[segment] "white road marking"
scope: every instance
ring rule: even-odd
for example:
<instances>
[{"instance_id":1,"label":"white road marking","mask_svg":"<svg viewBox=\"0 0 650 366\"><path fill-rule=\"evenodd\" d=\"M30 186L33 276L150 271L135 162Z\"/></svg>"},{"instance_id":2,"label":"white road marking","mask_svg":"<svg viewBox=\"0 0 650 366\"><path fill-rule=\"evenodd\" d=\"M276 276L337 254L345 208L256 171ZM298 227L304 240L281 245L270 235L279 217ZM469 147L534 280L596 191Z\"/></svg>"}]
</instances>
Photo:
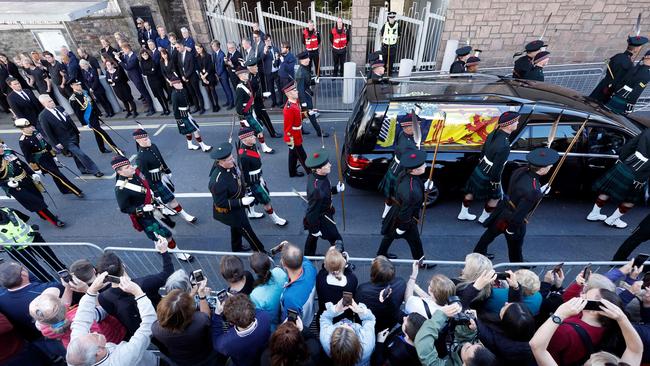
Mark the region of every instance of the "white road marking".
<instances>
[{"instance_id":1,"label":"white road marking","mask_svg":"<svg viewBox=\"0 0 650 366\"><path fill-rule=\"evenodd\" d=\"M109 176L105 175L101 177L96 177L91 175L89 176L82 176L84 180L105 180L114 179L116 176L116 172L112 172L114 173ZM132 162L136 158L137 154L134 154L130 156L129 161ZM75 179L80 180L79 176L74 178Z\"/></svg>"},{"instance_id":2,"label":"white road marking","mask_svg":"<svg viewBox=\"0 0 650 366\"><path fill-rule=\"evenodd\" d=\"M112 130L134 130L140 127L136 124L132 125L111 125ZM22 132L18 129L0 129L0 133L5 134L12 134L16 133L18 134ZM160 124L146 124L141 126L144 128L155 129L161 126ZM78 128L80 132L92 132L92 129L86 126L83 126ZM110 131L110 129L107 130Z\"/></svg>"},{"instance_id":3,"label":"white road marking","mask_svg":"<svg viewBox=\"0 0 650 366\"><path fill-rule=\"evenodd\" d=\"M157 136L169 125L167 124L162 124L154 134L153 136Z\"/></svg>"},{"instance_id":4,"label":"white road marking","mask_svg":"<svg viewBox=\"0 0 650 366\"><path fill-rule=\"evenodd\" d=\"M210 192L205 193L177 193L173 195L178 198L208 198L212 197ZM272 197L291 197L300 198L293 192L271 192L270 195ZM0 196L0 200L14 200L14 198L10 198L6 196ZM92 177L92 179L112 179L105 176L100 178ZM306 192L303 191L298 193L302 194L300 195L306 196ZM113 173L112 178L116 177ZM84 179L88 179L88 177L84 177ZM132 158L136 156L134 155Z\"/></svg>"}]
</instances>

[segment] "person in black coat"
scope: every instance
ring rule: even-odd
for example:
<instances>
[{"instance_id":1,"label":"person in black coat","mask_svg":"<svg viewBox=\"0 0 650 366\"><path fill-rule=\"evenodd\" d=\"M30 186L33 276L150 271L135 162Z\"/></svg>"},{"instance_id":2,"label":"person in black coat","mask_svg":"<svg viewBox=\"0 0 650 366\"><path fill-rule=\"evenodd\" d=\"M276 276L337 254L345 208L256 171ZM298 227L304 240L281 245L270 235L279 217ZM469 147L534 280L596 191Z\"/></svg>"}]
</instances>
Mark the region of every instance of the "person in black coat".
<instances>
[{"instance_id":1,"label":"person in black coat","mask_svg":"<svg viewBox=\"0 0 650 366\"><path fill-rule=\"evenodd\" d=\"M547 51L540 51L533 59L533 68L528 74L528 79L531 80L543 82L544 78L543 68L548 64L550 56L549 57L550 53Z\"/></svg>"},{"instance_id":2,"label":"person in black coat","mask_svg":"<svg viewBox=\"0 0 650 366\"><path fill-rule=\"evenodd\" d=\"M133 115L133 118L137 118L138 114L136 105L133 98L126 74L122 68L116 65L114 61L108 60L105 65L106 67L106 82L112 87L114 92L118 99L122 102L127 113L125 119Z\"/></svg>"},{"instance_id":3,"label":"person in black coat","mask_svg":"<svg viewBox=\"0 0 650 366\"><path fill-rule=\"evenodd\" d=\"M151 51L143 48L140 52L140 68L142 69L143 75L147 77L147 80L154 96L162 106L163 110L162 115L167 115L171 113L168 107L168 101L165 95L165 82L161 74L159 63L154 62Z\"/></svg>"},{"instance_id":4,"label":"person in black coat","mask_svg":"<svg viewBox=\"0 0 650 366\"><path fill-rule=\"evenodd\" d=\"M100 81L98 70L85 60L80 60L80 66L82 70L81 74L85 82L85 86L95 99L97 100L104 110L105 115L110 118L115 115L112 105L108 99L104 88Z\"/></svg>"},{"instance_id":5,"label":"person in black coat","mask_svg":"<svg viewBox=\"0 0 650 366\"><path fill-rule=\"evenodd\" d=\"M196 43L197 59L197 69L202 83L207 90L212 106L212 111L216 113L220 111L219 101L216 87L218 80L215 70L215 66L212 55L207 52L201 43Z\"/></svg>"},{"instance_id":6,"label":"person in black coat","mask_svg":"<svg viewBox=\"0 0 650 366\"><path fill-rule=\"evenodd\" d=\"M178 42L176 45L177 55L176 61L178 66L178 70L182 80L185 85L188 92L188 95L191 99L195 109L190 112L192 113L204 114L205 111L202 94L200 90L198 70L195 57L191 51Z\"/></svg>"},{"instance_id":7,"label":"person in black coat","mask_svg":"<svg viewBox=\"0 0 650 366\"><path fill-rule=\"evenodd\" d=\"M455 52L456 54L456 60L452 64L449 72L450 74L459 73L466 73L466 61L472 49L471 45L458 48Z\"/></svg>"},{"instance_id":8,"label":"person in black coat","mask_svg":"<svg viewBox=\"0 0 650 366\"><path fill-rule=\"evenodd\" d=\"M322 268L318 273L316 279L316 292L318 296L318 316L325 311L325 304L329 302L336 303L342 298L344 292L350 292L354 297L358 284L358 279L350 267L347 263L347 256L340 252L336 246L331 246L326 253ZM353 320L353 314L351 310L347 310L341 316L334 318L333 322L337 322L345 317Z\"/></svg>"},{"instance_id":9,"label":"person in black coat","mask_svg":"<svg viewBox=\"0 0 650 366\"><path fill-rule=\"evenodd\" d=\"M371 365L384 366L421 365L414 342L417 333L427 318L417 313L411 313L403 318L403 322L400 331L389 334L389 329L384 329L377 335L375 349L371 361Z\"/></svg>"},{"instance_id":10,"label":"person in black coat","mask_svg":"<svg viewBox=\"0 0 650 366\"><path fill-rule=\"evenodd\" d=\"M166 49L162 49L160 52L161 59L159 64L162 75L167 83L168 86L171 87L171 80L174 78L180 78L179 74L178 74L174 60Z\"/></svg>"},{"instance_id":11,"label":"person in black coat","mask_svg":"<svg viewBox=\"0 0 650 366\"><path fill-rule=\"evenodd\" d=\"M40 130L38 115L44 109L38 100L31 90L23 89L19 81L13 77L9 77L7 80L7 84L12 91L7 95L7 100L10 107L16 118L25 118L33 125Z\"/></svg>"},{"instance_id":12,"label":"person in black coat","mask_svg":"<svg viewBox=\"0 0 650 366\"><path fill-rule=\"evenodd\" d=\"M266 80L266 85L267 91L271 93L272 108L277 106L278 107L282 106L282 94L283 85L280 84L280 80L278 72L281 63L280 58L281 57L280 50L272 44L271 36L267 34L265 37L265 44L262 56L263 67L262 71Z\"/></svg>"},{"instance_id":13,"label":"person in black coat","mask_svg":"<svg viewBox=\"0 0 650 366\"><path fill-rule=\"evenodd\" d=\"M116 54L119 64L124 70L128 76L129 80L131 80L141 95L148 108L147 116L152 116L155 112L153 106L153 102L149 93L145 86L137 55L133 51L131 47L128 43L122 43L121 46L122 51L118 54Z\"/></svg>"},{"instance_id":14,"label":"person in black coat","mask_svg":"<svg viewBox=\"0 0 650 366\"><path fill-rule=\"evenodd\" d=\"M612 87L613 94L610 100L606 105L610 110L616 113L626 115L634 111L634 107L650 80L650 51L647 51L644 56L637 65L624 74L620 79L615 81Z\"/></svg>"},{"instance_id":15,"label":"person in black coat","mask_svg":"<svg viewBox=\"0 0 650 366\"><path fill-rule=\"evenodd\" d=\"M119 52L113 46L112 48L110 37L105 37L103 36L99 39L102 46L99 51L100 56L105 54L111 57L113 57L114 53Z\"/></svg>"},{"instance_id":16,"label":"person in black coat","mask_svg":"<svg viewBox=\"0 0 650 366\"><path fill-rule=\"evenodd\" d=\"M0 52L0 67L4 68L9 76L11 76L18 80L24 89L31 89L28 83L23 77L20 73L18 66L13 62L4 54Z\"/></svg>"},{"instance_id":17,"label":"person in black coat","mask_svg":"<svg viewBox=\"0 0 650 366\"><path fill-rule=\"evenodd\" d=\"M235 43L230 40L227 44L227 53L225 57L225 65L228 75L233 87L233 90L236 90L239 83L239 78L235 73L239 68L243 66L243 57L240 51L236 47Z\"/></svg>"}]
</instances>

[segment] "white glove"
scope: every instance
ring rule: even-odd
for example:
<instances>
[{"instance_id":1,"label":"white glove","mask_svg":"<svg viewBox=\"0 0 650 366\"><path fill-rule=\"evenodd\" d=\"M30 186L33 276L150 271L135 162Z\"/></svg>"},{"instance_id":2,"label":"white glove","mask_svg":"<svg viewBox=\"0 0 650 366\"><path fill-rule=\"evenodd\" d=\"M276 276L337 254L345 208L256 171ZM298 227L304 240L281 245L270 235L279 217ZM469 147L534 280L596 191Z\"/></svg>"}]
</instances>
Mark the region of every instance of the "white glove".
<instances>
[{"instance_id":1,"label":"white glove","mask_svg":"<svg viewBox=\"0 0 650 366\"><path fill-rule=\"evenodd\" d=\"M9 179L8 183L7 183L9 187L13 188L17 188L19 186L19 182L17 182L17 181L13 179Z\"/></svg>"},{"instance_id":2,"label":"white glove","mask_svg":"<svg viewBox=\"0 0 650 366\"><path fill-rule=\"evenodd\" d=\"M245 127L250 127L250 125L246 119L244 119L240 121L244 124Z\"/></svg>"},{"instance_id":3,"label":"white glove","mask_svg":"<svg viewBox=\"0 0 650 366\"><path fill-rule=\"evenodd\" d=\"M541 192L545 195L548 195L551 191L551 187L548 183L546 184L545 184L540 188Z\"/></svg>"},{"instance_id":4,"label":"white glove","mask_svg":"<svg viewBox=\"0 0 650 366\"><path fill-rule=\"evenodd\" d=\"M434 182L430 180L426 180L424 183L424 188L426 191L430 191L433 190L434 186Z\"/></svg>"},{"instance_id":5,"label":"white glove","mask_svg":"<svg viewBox=\"0 0 650 366\"><path fill-rule=\"evenodd\" d=\"M265 181L263 177L260 177L260 183L263 185L265 185Z\"/></svg>"},{"instance_id":6,"label":"white glove","mask_svg":"<svg viewBox=\"0 0 650 366\"><path fill-rule=\"evenodd\" d=\"M345 187L344 183L340 182L338 182L336 188L337 188L337 192L340 193L345 191Z\"/></svg>"},{"instance_id":7,"label":"white glove","mask_svg":"<svg viewBox=\"0 0 650 366\"><path fill-rule=\"evenodd\" d=\"M145 212L150 212L154 210L154 206L151 204L145 204L142 209Z\"/></svg>"},{"instance_id":8,"label":"white glove","mask_svg":"<svg viewBox=\"0 0 650 366\"><path fill-rule=\"evenodd\" d=\"M32 174L31 177L34 182L41 182L41 176L38 174Z\"/></svg>"},{"instance_id":9,"label":"white glove","mask_svg":"<svg viewBox=\"0 0 650 366\"><path fill-rule=\"evenodd\" d=\"M241 199L242 203L242 205L247 206L251 204L252 204L255 199L254 197L246 196Z\"/></svg>"},{"instance_id":10,"label":"white glove","mask_svg":"<svg viewBox=\"0 0 650 366\"><path fill-rule=\"evenodd\" d=\"M322 234L321 231L316 232L318 233L312 233L311 235L315 237L319 237L323 235Z\"/></svg>"},{"instance_id":11,"label":"white glove","mask_svg":"<svg viewBox=\"0 0 650 366\"><path fill-rule=\"evenodd\" d=\"M54 158L53 156L53 158L55 162L58 167L62 167L62 165L58 159L59 158L55 156Z\"/></svg>"},{"instance_id":12,"label":"white glove","mask_svg":"<svg viewBox=\"0 0 650 366\"><path fill-rule=\"evenodd\" d=\"M301 106L303 107L307 107L307 103L302 103Z\"/></svg>"},{"instance_id":13,"label":"white glove","mask_svg":"<svg viewBox=\"0 0 650 366\"><path fill-rule=\"evenodd\" d=\"M401 235L405 233L405 231L401 230L398 228L396 228L396 233L399 235Z\"/></svg>"}]
</instances>

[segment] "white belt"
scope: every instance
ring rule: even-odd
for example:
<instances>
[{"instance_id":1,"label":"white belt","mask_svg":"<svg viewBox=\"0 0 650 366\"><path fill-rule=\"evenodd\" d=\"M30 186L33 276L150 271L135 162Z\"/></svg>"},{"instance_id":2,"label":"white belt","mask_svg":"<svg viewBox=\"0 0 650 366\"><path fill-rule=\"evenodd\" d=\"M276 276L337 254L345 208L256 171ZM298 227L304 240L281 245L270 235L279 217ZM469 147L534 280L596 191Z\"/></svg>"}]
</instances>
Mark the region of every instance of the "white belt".
<instances>
[{"instance_id":1,"label":"white belt","mask_svg":"<svg viewBox=\"0 0 650 366\"><path fill-rule=\"evenodd\" d=\"M394 161L398 164L400 164L400 161L397 157L396 155L394 158Z\"/></svg>"},{"instance_id":2,"label":"white belt","mask_svg":"<svg viewBox=\"0 0 650 366\"><path fill-rule=\"evenodd\" d=\"M127 189L135 192L142 193L146 193L146 190L147 191L145 187L130 183L124 180L118 180L115 185L116 186L120 189Z\"/></svg>"},{"instance_id":3,"label":"white belt","mask_svg":"<svg viewBox=\"0 0 650 366\"><path fill-rule=\"evenodd\" d=\"M484 155L482 159L487 165L492 166L493 166L493 162L492 162L486 157Z\"/></svg>"},{"instance_id":4,"label":"white belt","mask_svg":"<svg viewBox=\"0 0 650 366\"><path fill-rule=\"evenodd\" d=\"M189 107L179 107L179 109L178 107L179 111L185 111L189 109Z\"/></svg>"},{"instance_id":5,"label":"white belt","mask_svg":"<svg viewBox=\"0 0 650 366\"><path fill-rule=\"evenodd\" d=\"M648 158L647 158L642 154L639 152L637 150L634 154L638 159L644 162L644 163L648 161Z\"/></svg>"},{"instance_id":6,"label":"white belt","mask_svg":"<svg viewBox=\"0 0 650 366\"><path fill-rule=\"evenodd\" d=\"M261 173L261 169L261 168L254 171L250 171L248 174L252 176L252 175L256 175L260 173Z\"/></svg>"},{"instance_id":7,"label":"white belt","mask_svg":"<svg viewBox=\"0 0 650 366\"><path fill-rule=\"evenodd\" d=\"M295 130L300 130L302 129L302 125L301 125L297 127L296 126L292 126L292 129Z\"/></svg>"},{"instance_id":8,"label":"white belt","mask_svg":"<svg viewBox=\"0 0 650 366\"><path fill-rule=\"evenodd\" d=\"M156 168L156 169L149 170L150 173L156 173L160 172L160 168Z\"/></svg>"}]
</instances>

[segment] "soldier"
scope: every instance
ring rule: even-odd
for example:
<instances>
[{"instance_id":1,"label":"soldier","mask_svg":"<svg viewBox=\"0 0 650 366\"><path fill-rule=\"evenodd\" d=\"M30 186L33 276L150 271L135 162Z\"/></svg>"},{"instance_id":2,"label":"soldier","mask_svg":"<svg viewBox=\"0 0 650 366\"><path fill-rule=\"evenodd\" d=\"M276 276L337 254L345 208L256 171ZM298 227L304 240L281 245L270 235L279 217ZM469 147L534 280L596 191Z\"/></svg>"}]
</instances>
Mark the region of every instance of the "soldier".
<instances>
[{"instance_id":1,"label":"soldier","mask_svg":"<svg viewBox=\"0 0 650 366\"><path fill-rule=\"evenodd\" d=\"M84 90L80 81L76 79L72 79L69 84L72 88L73 92L69 99L70 104L82 125L88 126L93 130L97 145L101 153L109 153L112 151L105 148L104 142L106 142L109 146L116 154L125 155L116 145L111 138L102 128L99 121L99 110L96 105L94 99Z\"/></svg>"},{"instance_id":2,"label":"soldier","mask_svg":"<svg viewBox=\"0 0 650 366\"><path fill-rule=\"evenodd\" d=\"M308 27L304 29L302 33L303 37L303 43L308 53L309 63L309 70L311 73L311 67L314 66L314 72L316 76L316 80L318 80L320 73L320 62L319 57L321 38L319 31L315 27L314 21L310 19L308 22Z\"/></svg>"},{"instance_id":3,"label":"soldier","mask_svg":"<svg viewBox=\"0 0 650 366\"><path fill-rule=\"evenodd\" d=\"M255 118L263 123L272 138L278 138L283 135L276 133L271 120L266 110L264 103L260 77L257 58L253 58L248 60L245 64L249 72L249 87L254 96L253 107Z\"/></svg>"},{"instance_id":4,"label":"soldier","mask_svg":"<svg viewBox=\"0 0 650 366\"><path fill-rule=\"evenodd\" d=\"M459 73L466 73L466 62L472 50L471 46L467 45L459 48L455 51L456 55L456 60L452 64L449 72L450 74Z\"/></svg>"},{"instance_id":5,"label":"soldier","mask_svg":"<svg viewBox=\"0 0 650 366\"><path fill-rule=\"evenodd\" d=\"M650 80L650 51L647 51L642 60L633 68L628 71L619 79L614 81L612 85L613 94L610 101L605 105L615 113L626 115L632 112L638 99L645 89Z\"/></svg>"},{"instance_id":6,"label":"soldier","mask_svg":"<svg viewBox=\"0 0 650 366\"><path fill-rule=\"evenodd\" d=\"M255 96L249 84L249 72L247 68L241 66L235 73L239 80L235 93L235 105L242 127L251 127L256 133L263 151L264 153L273 154L275 151L267 145L266 145L262 127L253 114L253 108Z\"/></svg>"},{"instance_id":7,"label":"soldier","mask_svg":"<svg viewBox=\"0 0 650 366\"><path fill-rule=\"evenodd\" d=\"M277 226L285 226L288 222L276 214L271 204L271 200L268 188L265 181L262 176L262 164L260 155L256 147L256 139L253 129L248 127L240 130L238 136L241 143L238 150L239 164L247 190L255 197L257 203L262 204L266 212ZM248 218L260 218L264 215L253 210L255 202L248 207Z\"/></svg>"},{"instance_id":8,"label":"soldier","mask_svg":"<svg viewBox=\"0 0 650 366\"><path fill-rule=\"evenodd\" d=\"M342 182L338 182L336 186L332 187L327 176L331 169L327 150L323 149L319 149L319 151L309 156L306 160L306 165L311 171L307 184L307 193L308 205L304 220L304 229L310 231L305 243L304 254L307 256L312 256L316 254L316 250L318 238L321 237L330 242L330 245L335 245L336 240L343 240L333 220L334 208L332 205L332 194L343 192L345 190L345 186Z\"/></svg>"},{"instance_id":9,"label":"soldier","mask_svg":"<svg viewBox=\"0 0 650 366\"><path fill-rule=\"evenodd\" d=\"M628 45L626 51L616 54L606 61L606 72L604 77L590 94L590 97L604 104L608 102L612 94L612 84L619 79L634 67L633 59L638 55L643 45L648 42L648 38L640 36L628 36L627 43Z\"/></svg>"},{"instance_id":10,"label":"soldier","mask_svg":"<svg viewBox=\"0 0 650 366\"><path fill-rule=\"evenodd\" d=\"M153 144L147 133L144 129L136 129L132 134L137 144L137 150L136 165L145 178L149 183L154 195L162 201L163 205L163 211L168 210L173 212L166 212L166 214L173 215L180 214L183 219L188 222L193 224L197 222L197 218L187 213L176 199L173 193L174 189L174 185L171 181L171 176L172 172L165 161L157 146Z\"/></svg>"},{"instance_id":11,"label":"soldier","mask_svg":"<svg viewBox=\"0 0 650 366\"><path fill-rule=\"evenodd\" d=\"M372 82L379 82L383 80L384 80L385 69L383 60L377 59L372 62L371 67L371 71L367 79L368 80Z\"/></svg>"},{"instance_id":12,"label":"soldier","mask_svg":"<svg viewBox=\"0 0 650 366\"><path fill-rule=\"evenodd\" d=\"M300 65L296 71L295 78L302 111L308 117L318 136L329 137L328 132L322 132L317 119L318 112L314 110L313 101L312 99L313 93L310 86L314 84L309 66L309 56L307 51L301 53L297 55ZM303 130L303 134L308 134L308 132Z\"/></svg>"},{"instance_id":13,"label":"soldier","mask_svg":"<svg viewBox=\"0 0 650 366\"><path fill-rule=\"evenodd\" d=\"M527 154L528 166L518 168L512 173L507 194L483 225L487 229L474 248L474 252L485 255L490 259L494 259L494 254L487 253L488 245L498 236L504 233L508 246L509 262L524 262L522 248L526 231L527 215L531 212L542 197L550 191L550 186L540 184L540 178L548 173L560 156L556 151L548 148L538 148Z\"/></svg>"},{"instance_id":14,"label":"soldier","mask_svg":"<svg viewBox=\"0 0 650 366\"><path fill-rule=\"evenodd\" d=\"M385 218L392 206L395 193L397 178L403 170L403 168L400 164L401 157L406 150L418 149L413 138L413 122L411 114L406 114L399 122L402 129L397 138L397 142L393 159L387 171L379 185L379 189L383 192L385 199L385 207L382 215L382 219Z\"/></svg>"},{"instance_id":15,"label":"soldier","mask_svg":"<svg viewBox=\"0 0 650 366\"><path fill-rule=\"evenodd\" d=\"M196 150L200 147L202 151L207 152L213 148L203 142L200 133L198 124L189 113L189 104L187 98L187 96L184 91L182 81L177 77L171 77L171 82L173 89L171 97L172 106L178 129L180 134L185 135L187 142L187 148L190 150ZM193 135L199 146L197 146L192 143L192 137Z\"/></svg>"},{"instance_id":16,"label":"soldier","mask_svg":"<svg viewBox=\"0 0 650 366\"><path fill-rule=\"evenodd\" d=\"M382 52L382 59L385 63L385 67L387 72L387 76L390 76L392 72L395 59L397 59L397 43L400 35L399 32L399 23L396 22L396 12L392 11L387 13L387 22L382 27L380 31L382 35L382 44L381 48Z\"/></svg>"},{"instance_id":17,"label":"soldier","mask_svg":"<svg viewBox=\"0 0 650 366\"><path fill-rule=\"evenodd\" d=\"M606 174L594 183L593 189L599 194L592 210L586 218L590 221L604 221L607 225L619 228L625 228L628 224L619 219L636 204L643 203L647 181L650 176L650 128L646 128L642 133L632 139L621 148L617 162ZM614 213L608 217L600 213L601 209L610 198L620 204Z\"/></svg>"},{"instance_id":18,"label":"soldier","mask_svg":"<svg viewBox=\"0 0 650 366\"><path fill-rule=\"evenodd\" d=\"M4 143L0 143L0 185L8 197L13 197L27 210L38 214L38 216L55 226L59 228L65 226L65 223L49 210L42 195L45 190L41 180L41 176L37 174L24 162L19 159Z\"/></svg>"},{"instance_id":19,"label":"soldier","mask_svg":"<svg viewBox=\"0 0 650 366\"><path fill-rule=\"evenodd\" d=\"M465 65L467 74L468 73L477 73L478 71L481 60L478 56L470 56L467 60Z\"/></svg>"},{"instance_id":20,"label":"soldier","mask_svg":"<svg viewBox=\"0 0 650 366\"><path fill-rule=\"evenodd\" d=\"M481 157L478 164L473 171L465 187L465 196L462 203L461 210L457 217L460 220L475 220L477 216L469 213L469 208L473 200L488 200L478 221L483 224L496 207L503 194L501 183L501 176L505 165L508 159L510 151L510 142L509 135L517 129L520 115L516 112L504 112L499 118L497 128L487 136L481 150Z\"/></svg>"},{"instance_id":21,"label":"soldier","mask_svg":"<svg viewBox=\"0 0 650 366\"><path fill-rule=\"evenodd\" d=\"M289 146L288 155L289 177L301 177L305 174L297 170L299 161L306 173L308 170L305 165L306 153L302 145L303 141L302 130L302 115L300 106L298 100L298 92L295 82L292 81L284 87L283 91L287 98L287 101L283 109L284 125L284 142Z\"/></svg>"},{"instance_id":22,"label":"soldier","mask_svg":"<svg viewBox=\"0 0 650 366\"><path fill-rule=\"evenodd\" d=\"M350 28L345 26L341 17L336 18L336 24L330 31L330 41L332 48L334 67L332 76L337 77L343 77L343 66L345 62L347 53L347 47L350 37Z\"/></svg>"},{"instance_id":23,"label":"soldier","mask_svg":"<svg viewBox=\"0 0 650 366\"><path fill-rule=\"evenodd\" d=\"M59 164L55 152L43 137L27 119L19 118L14 121L15 126L21 129L22 134L19 140L19 145L25 159L30 165L34 171L42 171L43 173L51 175L57 187L62 194L68 194L72 193L81 198L85 196L81 190L68 179L62 173L59 169Z\"/></svg>"},{"instance_id":24,"label":"soldier","mask_svg":"<svg viewBox=\"0 0 650 366\"><path fill-rule=\"evenodd\" d=\"M536 40L529 43L525 46L525 54L517 59L514 64L513 74L513 78L524 79L529 79L529 74L532 70L534 66L533 61L534 57L540 52L542 48L548 46L541 40ZM521 55L521 53L517 53L514 57Z\"/></svg>"},{"instance_id":25,"label":"soldier","mask_svg":"<svg viewBox=\"0 0 650 366\"><path fill-rule=\"evenodd\" d=\"M242 237L246 238L255 251L266 252L263 245L257 237L250 224L244 209L254 203L255 197L245 195L246 191L232 155L233 146L226 142L218 146L211 154L211 158L216 159L210 173L209 187L213 200L213 218L230 227L231 247L232 252L250 251L251 247L242 245Z\"/></svg>"},{"instance_id":26,"label":"soldier","mask_svg":"<svg viewBox=\"0 0 650 366\"><path fill-rule=\"evenodd\" d=\"M423 205L425 185L420 176L426 171L426 152L410 148L402 153L399 165L405 171L399 175L395 197L396 205L392 206L390 210L382 222L382 227L381 231L383 238L376 255L382 255L394 259L396 255L388 253L389 247L396 238L403 238L408 242L413 259L418 259L424 256L422 243L417 226L419 215ZM431 183L428 188L432 187Z\"/></svg>"},{"instance_id":27,"label":"soldier","mask_svg":"<svg viewBox=\"0 0 650 366\"><path fill-rule=\"evenodd\" d=\"M534 57L533 62L533 68L528 74L527 79L537 81L544 82L544 77L543 68L548 64L550 57L550 52L546 51L541 51Z\"/></svg>"},{"instance_id":28,"label":"soldier","mask_svg":"<svg viewBox=\"0 0 650 366\"><path fill-rule=\"evenodd\" d=\"M179 252L177 244L172 236L172 232L163 224L163 222L168 226L174 222L167 218L160 211L157 204L155 194L152 190L150 184L139 169L130 164L130 161L125 156L114 156L111 162L112 168L116 171L117 177L114 190L117 202L121 212L129 215L133 226L137 231L144 232L147 237L155 243L166 241L169 249L174 249L175 254L178 259L187 261L191 260L191 256L187 254Z\"/></svg>"},{"instance_id":29,"label":"soldier","mask_svg":"<svg viewBox=\"0 0 650 366\"><path fill-rule=\"evenodd\" d=\"M639 224L632 233L621 245L615 254L612 261L627 261L630 254L642 243L646 241L650 240L650 214L648 214Z\"/></svg>"}]
</instances>

